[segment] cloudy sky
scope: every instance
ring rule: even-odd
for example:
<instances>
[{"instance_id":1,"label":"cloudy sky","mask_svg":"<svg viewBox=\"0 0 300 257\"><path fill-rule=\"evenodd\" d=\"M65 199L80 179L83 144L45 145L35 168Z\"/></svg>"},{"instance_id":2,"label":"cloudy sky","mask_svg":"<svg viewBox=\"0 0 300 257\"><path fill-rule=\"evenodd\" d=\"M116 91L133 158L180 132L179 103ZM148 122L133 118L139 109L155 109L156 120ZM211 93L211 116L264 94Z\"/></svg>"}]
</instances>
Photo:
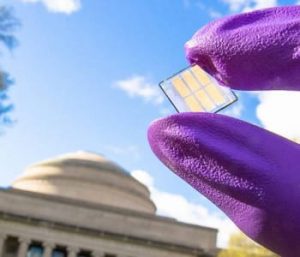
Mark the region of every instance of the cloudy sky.
<instances>
[{"instance_id":1,"label":"cloudy sky","mask_svg":"<svg viewBox=\"0 0 300 257\"><path fill-rule=\"evenodd\" d=\"M16 83L10 91L10 97L15 106L15 110L11 115L16 121L14 126L6 128L0 139L0 160L1 164L0 185L5 188L19 175L26 166L34 162L65 153L80 150L87 150L100 153L124 166L131 174L149 187L160 214L174 217L182 221L220 228L219 245L224 247L229 234L236 229L232 224L216 207L169 171L157 160L150 150L146 138L147 127L152 120L175 112L158 89L158 82L186 66L183 45L197 29L214 19L234 13L244 12L277 5L300 4L297 0L160 0L112 0L108 1L96 0L85 1L75 0L1 0L2 4L11 4L22 24L17 34L20 44L15 51L2 53L1 67L9 71L15 79ZM295 140L300 140L300 120L295 118L294 112L300 108L300 93L282 92L254 93L237 92L240 98L239 102L226 111L226 115L231 115L266 128Z\"/></svg>"}]
</instances>

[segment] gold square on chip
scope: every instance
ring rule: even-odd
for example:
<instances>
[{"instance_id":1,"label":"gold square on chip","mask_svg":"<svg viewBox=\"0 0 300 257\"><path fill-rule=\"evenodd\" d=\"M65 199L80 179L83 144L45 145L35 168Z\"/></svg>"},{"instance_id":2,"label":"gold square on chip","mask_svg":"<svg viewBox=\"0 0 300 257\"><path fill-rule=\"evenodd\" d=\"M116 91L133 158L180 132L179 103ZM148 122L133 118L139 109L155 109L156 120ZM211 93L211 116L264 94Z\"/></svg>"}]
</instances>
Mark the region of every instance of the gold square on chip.
<instances>
[{"instance_id":1,"label":"gold square on chip","mask_svg":"<svg viewBox=\"0 0 300 257\"><path fill-rule=\"evenodd\" d=\"M193 65L181 71L169 78L163 81L159 84L164 93L169 100L178 112L211 112L215 113L225 108L237 100L237 98L233 91L220 85L214 78L203 70L198 65Z\"/></svg>"},{"instance_id":2,"label":"gold square on chip","mask_svg":"<svg viewBox=\"0 0 300 257\"><path fill-rule=\"evenodd\" d=\"M211 83L211 81L207 74L197 65L195 65L191 67L191 70L196 78L197 78L202 85L206 85L210 83Z\"/></svg>"},{"instance_id":3,"label":"gold square on chip","mask_svg":"<svg viewBox=\"0 0 300 257\"><path fill-rule=\"evenodd\" d=\"M193 77L192 73L188 70L186 71L184 71L181 75L185 82L189 87L192 91L198 90L200 87L200 85L198 81Z\"/></svg>"},{"instance_id":4,"label":"gold square on chip","mask_svg":"<svg viewBox=\"0 0 300 257\"><path fill-rule=\"evenodd\" d=\"M186 103L191 110L191 111L195 112L199 112L204 111L200 104L199 103L193 95L186 97L185 100Z\"/></svg>"},{"instance_id":5,"label":"gold square on chip","mask_svg":"<svg viewBox=\"0 0 300 257\"><path fill-rule=\"evenodd\" d=\"M211 84L207 86L206 85L205 90L213 101L218 105L220 105L227 101L226 100L223 95L219 89L217 89L216 85L212 84Z\"/></svg>"},{"instance_id":6,"label":"gold square on chip","mask_svg":"<svg viewBox=\"0 0 300 257\"><path fill-rule=\"evenodd\" d=\"M209 110L208 111L214 108L215 106L211 99L208 96L204 91L205 90L201 90L197 92L195 93L197 94L195 94L198 100L199 101L200 101L202 105L205 109L205 110Z\"/></svg>"},{"instance_id":7,"label":"gold square on chip","mask_svg":"<svg viewBox=\"0 0 300 257\"><path fill-rule=\"evenodd\" d=\"M171 80L171 81L178 93L183 97L185 97L190 94L190 92L188 88L181 79L181 78L177 76L175 77Z\"/></svg>"}]
</instances>

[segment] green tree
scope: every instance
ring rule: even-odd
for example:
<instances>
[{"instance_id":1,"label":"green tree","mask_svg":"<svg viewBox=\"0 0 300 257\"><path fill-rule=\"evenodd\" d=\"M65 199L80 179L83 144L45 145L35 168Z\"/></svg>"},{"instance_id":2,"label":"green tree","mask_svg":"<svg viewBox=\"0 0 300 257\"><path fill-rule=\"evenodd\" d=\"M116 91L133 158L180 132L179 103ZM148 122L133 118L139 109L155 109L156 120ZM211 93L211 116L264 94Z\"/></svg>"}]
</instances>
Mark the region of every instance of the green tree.
<instances>
[{"instance_id":1,"label":"green tree","mask_svg":"<svg viewBox=\"0 0 300 257\"><path fill-rule=\"evenodd\" d=\"M19 25L18 20L14 17L12 9L6 6L0 6L0 54L5 48L11 50L17 45L17 41L14 35L15 30ZM8 97L7 92L8 88L12 85L13 81L8 73L4 71L0 65L0 126L7 123L11 121L8 115L9 111L12 109L13 105L8 102Z\"/></svg>"},{"instance_id":2,"label":"green tree","mask_svg":"<svg viewBox=\"0 0 300 257\"><path fill-rule=\"evenodd\" d=\"M253 241L241 233L237 233L232 235L229 241L228 248L221 251L218 255L218 257L279 257L279 256L263 247Z\"/></svg>"}]
</instances>

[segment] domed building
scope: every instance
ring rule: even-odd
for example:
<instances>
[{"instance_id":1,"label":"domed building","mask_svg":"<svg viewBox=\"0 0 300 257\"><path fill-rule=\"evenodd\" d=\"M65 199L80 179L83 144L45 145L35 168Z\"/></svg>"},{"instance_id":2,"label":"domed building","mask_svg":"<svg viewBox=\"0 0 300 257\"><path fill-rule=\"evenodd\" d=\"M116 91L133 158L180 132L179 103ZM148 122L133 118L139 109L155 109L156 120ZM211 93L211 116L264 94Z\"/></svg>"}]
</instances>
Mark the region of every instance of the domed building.
<instances>
[{"instance_id":1,"label":"domed building","mask_svg":"<svg viewBox=\"0 0 300 257\"><path fill-rule=\"evenodd\" d=\"M216 252L216 242L217 230L213 229L179 222L173 219L156 215L156 207L151 199L149 189L139 182L120 166L98 154L86 152L75 152L29 166L19 178L15 180L10 188L0 190L0 257L141 257L196 257L213 256Z\"/></svg>"}]
</instances>

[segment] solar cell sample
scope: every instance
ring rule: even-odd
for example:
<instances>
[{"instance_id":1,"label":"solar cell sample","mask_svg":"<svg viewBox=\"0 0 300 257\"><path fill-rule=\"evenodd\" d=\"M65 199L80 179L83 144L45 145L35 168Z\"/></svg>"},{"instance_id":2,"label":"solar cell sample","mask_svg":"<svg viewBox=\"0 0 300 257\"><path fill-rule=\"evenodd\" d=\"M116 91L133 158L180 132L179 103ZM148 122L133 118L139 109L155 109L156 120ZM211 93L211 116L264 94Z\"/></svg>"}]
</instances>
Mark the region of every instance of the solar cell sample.
<instances>
[{"instance_id":1,"label":"solar cell sample","mask_svg":"<svg viewBox=\"0 0 300 257\"><path fill-rule=\"evenodd\" d=\"M238 100L233 91L228 88L221 86L216 80L197 65L194 65L176 74L170 78L161 82L160 87L178 112L212 112L216 113Z\"/></svg>"}]
</instances>

